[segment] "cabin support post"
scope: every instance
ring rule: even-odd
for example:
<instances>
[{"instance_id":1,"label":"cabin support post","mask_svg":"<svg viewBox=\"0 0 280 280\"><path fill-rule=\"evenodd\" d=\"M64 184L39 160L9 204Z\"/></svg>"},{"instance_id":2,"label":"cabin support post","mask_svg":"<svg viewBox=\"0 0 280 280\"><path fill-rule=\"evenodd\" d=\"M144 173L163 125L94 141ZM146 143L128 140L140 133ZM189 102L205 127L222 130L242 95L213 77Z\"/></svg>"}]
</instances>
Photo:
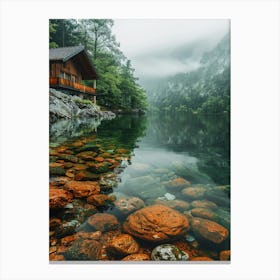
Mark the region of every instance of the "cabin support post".
<instances>
[{"instance_id":1,"label":"cabin support post","mask_svg":"<svg viewBox=\"0 0 280 280\"><path fill-rule=\"evenodd\" d=\"M96 96L94 94L93 101L96 106Z\"/></svg>"},{"instance_id":2,"label":"cabin support post","mask_svg":"<svg viewBox=\"0 0 280 280\"><path fill-rule=\"evenodd\" d=\"M96 80L93 80L93 88L96 89Z\"/></svg>"}]
</instances>

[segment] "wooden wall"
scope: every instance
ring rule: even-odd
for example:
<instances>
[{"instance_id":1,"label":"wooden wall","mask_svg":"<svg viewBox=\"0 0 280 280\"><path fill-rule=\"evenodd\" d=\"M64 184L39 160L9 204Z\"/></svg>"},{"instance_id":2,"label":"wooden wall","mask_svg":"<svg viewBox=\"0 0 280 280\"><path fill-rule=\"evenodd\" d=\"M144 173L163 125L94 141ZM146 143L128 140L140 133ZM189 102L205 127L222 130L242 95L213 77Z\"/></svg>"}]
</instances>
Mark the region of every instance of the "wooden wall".
<instances>
[{"instance_id":1,"label":"wooden wall","mask_svg":"<svg viewBox=\"0 0 280 280\"><path fill-rule=\"evenodd\" d=\"M80 73L75 65L72 60L68 60L67 62L63 63L59 61L50 61L50 77L60 77L60 72L63 72L68 74L69 76L74 75L76 76L76 83L81 83L82 77Z\"/></svg>"}]
</instances>

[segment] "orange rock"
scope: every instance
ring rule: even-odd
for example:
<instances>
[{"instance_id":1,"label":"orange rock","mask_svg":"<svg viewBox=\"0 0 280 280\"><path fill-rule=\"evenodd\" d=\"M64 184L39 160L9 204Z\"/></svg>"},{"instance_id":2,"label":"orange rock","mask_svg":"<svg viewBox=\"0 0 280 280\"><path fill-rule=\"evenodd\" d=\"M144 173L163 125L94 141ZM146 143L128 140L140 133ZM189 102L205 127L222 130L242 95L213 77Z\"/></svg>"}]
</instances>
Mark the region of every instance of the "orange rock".
<instances>
[{"instance_id":1,"label":"orange rock","mask_svg":"<svg viewBox=\"0 0 280 280\"><path fill-rule=\"evenodd\" d=\"M80 231L82 232L78 232L76 235L81 238L84 239L88 239L99 240L101 236L102 232L101 234L101 231L89 232Z\"/></svg>"},{"instance_id":2,"label":"orange rock","mask_svg":"<svg viewBox=\"0 0 280 280\"><path fill-rule=\"evenodd\" d=\"M204 195L207 189L206 187L200 186L196 186L194 187L188 187L182 190L182 194L190 199L198 199L203 198Z\"/></svg>"},{"instance_id":3,"label":"orange rock","mask_svg":"<svg viewBox=\"0 0 280 280\"><path fill-rule=\"evenodd\" d=\"M53 149L57 150L55 151L59 153L64 153L67 149L68 148L64 146L60 146Z\"/></svg>"},{"instance_id":4,"label":"orange rock","mask_svg":"<svg viewBox=\"0 0 280 280\"><path fill-rule=\"evenodd\" d=\"M82 171L79 171L75 174L74 179L78 181L82 181L95 180L99 178L99 175L95 174L85 170L80 170Z\"/></svg>"},{"instance_id":5,"label":"orange rock","mask_svg":"<svg viewBox=\"0 0 280 280\"><path fill-rule=\"evenodd\" d=\"M214 261L214 259L207 257L194 257L189 260L191 261Z\"/></svg>"},{"instance_id":6,"label":"orange rock","mask_svg":"<svg viewBox=\"0 0 280 280\"><path fill-rule=\"evenodd\" d=\"M211 209L207 208L193 208L191 211L192 216L197 217L203 218L211 220L215 219L216 216L217 218L217 214L212 211Z\"/></svg>"},{"instance_id":7,"label":"orange rock","mask_svg":"<svg viewBox=\"0 0 280 280\"><path fill-rule=\"evenodd\" d=\"M220 225L215 222L206 219L198 218L193 218L191 222L191 228L194 233L199 237L212 242L218 244L222 242L227 239L228 235L229 234L227 229Z\"/></svg>"},{"instance_id":8,"label":"orange rock","mask_svg":"<svg viewBox=\"0 0 280 280\"><path fill-rule=\"evenodd\" d=\"M115 152L118 154L129 154L129 150L123 148L121 149L117 149Z\"/></svg>"},{"instance_id":9,"label":"orange rock","mask_svg":"<svg viewBox=\"0 0 280 280\"><path fill-rule=\"evenodd\" d=\"M84 142L83 142L79 140L78 140L73 143L72 144L73 147L80 147L84 146Z\"/></svg>"},{"instance_id":10,"label":"orange rock","mask_svg":"<svg viewBox=\"0 0 280 280\"><path fill-rule=\"evenodd\" d=\"M72 195L71 193L65 190L61 189L51 188L49 191L49 207L52 208L62 208L72 201L73 196Z\"/></svg>"},{"instance_id":11,"label":"orange rock","mask_svg":"<svg viewBox=\"0 0 280 280\"><path fill-rule=\"evenodd\" d=\"M92 195L87 198L87 202L90 204L92 204L96 206L102 206L108 202L110 200L108 196L104 194L95 194L97 195Z\"/></svg>"},{"instance_id":12,"label":"orange rock","mask_svg":"<svg viewBox=\"0 0 280 280\"><path fill-rule=\"evenodd\" d=\"M141 209L129 215L127 219L123 225L124 231L134 236L144 240L156 242L170 240L175 239L187 233L189 226L189 222L187 218L183 215L175 210L165 206L161 205L153 205Z\"/></svg>"},{"instance_id":13,"label":"orange rock","mask_svg":"<svg viewBox=\"0 0 280 280\"><path fill-rule=\"evenodd\" d=\"M221 251L219 255L219 259L222 261L226 261L230 260L231 251L229 250L223 250L225 251Z\"/></svg>"},{"instance_id":14,"label":"orange rock","mask_svg":"<svg viewBox=\"0 0 280 280\"><path fill-rule=\"evenodd\" d=\"M155 204L161 204L180 211L187 210L190 206L191 205L187 202L182 200L174 199L176 200L165 200L157 199L156 201L155 199Z\"/></svg>"},{"instance_id":15,"label":"orange rock","mask_svg":"<svg viewBox=\"0 0 280 280\"><path fill-rule=\"evenodd\" d=\"M207 208L216 209L217 207L217 206L214 202L206 200L196 200L191 202L191 206L194 208Z\"/></svg>"},{"instance_id":16,"label":"orange rock","mask_svg":"<svg viewBox=\"0 0 280 280\"><path fill-rule=\"evenodd\" d=\"M103 162L104 160L104 158L102 157L97 157L93 159L98 162Z\"/></svg>"},{"instance_id":17,"label":"orange rock","mask_svg":"<svg viewBox=\"0 0 280 280\"><path fill-rule=\"evenodd\" d=\"M168 188L173 189L177 189L189 187L191 186L191 183L187 180L184 179L180 177L178 178L176 178L170 181L165 183L164 185Z\"/></svg>"},{"instance_id":18,"label":"orange rock","mask_svg":"<svg viewBox=\"0 0 280 280\"><path fill-rule=\"evenodd\" d=\"M89 226L98 231L104 232L112 230L118 229L120 225L117 219L114 215L110 214L102 213L98 213L96 214L95 214L90 217L89 218L87 222Z\"/></svg>"},{"instance_id":19,"label":"orange rock","mask_svg":"<svg viewBox=\"0 0 280 280\"><path fill-rule=\"evenodd\" d=\"M84 182L76 181L71 181L67 183L66 183L64 187L67 190L72 192L74 196L74 197L79 198L87 197L94 194L98 194L100 192L100 188L97 182L91 181L82 181Z\"/></svg>"},{"instance_id":20,"label":"orange rock","mask_svg":"<svg viewBox=\"0 0 280 280\"><path fill-rule=\"evenodd\" d=\"M61 245L68 246L72 243L77 239L77 237L74 233L74 235L70 235L62 238L61 241Z\"/></svg>"},{"instance_id":21,"label":"orange rock","mask_svg":"<svg viewBox=\"0 0 280 280\"><path fill-rule=\"evenodd\" d=\"M85 152L78 153L76 156L85 160L92 160L96 157L97 153L92 151L83 151Z\"/></svg>"},{"instance_id":22,"label":"orange rock","mask_svg":"<svg viewBox=\"0 0 280 280\"><path fill-rule=\"evenodd\" d=\"M53 162L54 163L50 163L49 166L50 167L62 167L65 165L63 163Z\"/></svg>"},{"instance_id":23,"label":"orange rock","mask_svg":"<svg viewBox=\"0 0 280 280\"><path fill-rule=\"evenodd\" d=\"M52 261L61 261L65 260L64 256L63 255L55 254L57 253L53 253L49 255L49 260Z\"/></svg>"},{"instance_id":24,"label":"orange rock","mask_svg":"<svg viewBox=\"0 0 280 280\"><path fill-rule=\"evenodd\" d=\"M74 170L79 170L77 171L84 170L85 170L89 167L85 164L75 164L73 167Z\"/></svg>"},{"instance_id":25,"label":"orange rock","mask_svg":"<svg viewBox=\"0 0 280 280\"><path fill-rule=\"evenodd\" d=\"M67 249L67 247L65 246L58 246L56 253L59 254L63 254Z\"/></svg>"},{"instance_id":26,"label":"orange rock","mask_svg":"<svg viewBox=\"0 0 280 280\"><path fill-rule=\"evenodd\" d=\"M149 255L140 253L136 254L133 254L129 255L122 259L122 261L145 261L150 260L150 259Z\"/></svg>"},{"instance_id":27,"label":"orange rock","mask_svg":"<svg viewBox=\"0 0 280 280\"><path fill-rule=\"evenodd\" d=\"M111 255L119 257L123 257L127 255L137 253L139 249L139 245L138 244L132 236L127 234L122 234L112 239L107 246L106 250L107 250L108 255Z\"/></svg>"},{"instance_id":28,"label":"orange rock","mask_svg":"<svg viewBox=\"0 0 280 280\"><path fill-rule=\"evenodd\" d=\"M75 169L71 169L73 168L69 169L68 169L65 174L66 176L70 178L74 178L75 176Z\"/></svg>"}]
</instances>

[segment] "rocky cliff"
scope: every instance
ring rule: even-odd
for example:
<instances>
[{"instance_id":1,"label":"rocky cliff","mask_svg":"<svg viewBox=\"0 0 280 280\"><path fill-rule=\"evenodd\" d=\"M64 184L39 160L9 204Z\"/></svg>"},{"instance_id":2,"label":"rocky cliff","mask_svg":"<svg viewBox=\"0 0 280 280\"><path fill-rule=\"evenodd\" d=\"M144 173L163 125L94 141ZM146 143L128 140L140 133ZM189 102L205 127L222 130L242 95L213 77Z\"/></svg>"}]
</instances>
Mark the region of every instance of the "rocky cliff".
<instances>
[{"instance_id":1,"label":"rocky cliff","mask_svg":"<svg viewBox=\"0 0 280 280\"><path fill-rule=\"evenodd\" d=\"M108 111L101 111L99 106L87 101L82 99L77 96L73 96L69 94L66 94L60 91L50 88L49 91L49 104L50 122L53 123L58 120L61 119L84 118L96 118L111 119L115 117L115 113Z\"/></svg>"}]
</instances>

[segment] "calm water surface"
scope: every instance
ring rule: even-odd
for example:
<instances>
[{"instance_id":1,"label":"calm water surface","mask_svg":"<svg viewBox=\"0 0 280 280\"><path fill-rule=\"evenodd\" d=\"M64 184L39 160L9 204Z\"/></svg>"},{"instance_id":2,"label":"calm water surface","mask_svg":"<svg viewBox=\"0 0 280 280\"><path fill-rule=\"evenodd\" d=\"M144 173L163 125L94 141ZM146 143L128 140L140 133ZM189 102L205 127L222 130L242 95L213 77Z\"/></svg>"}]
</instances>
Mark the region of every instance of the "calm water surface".
<instances>
[{"instance_id":1,"label":"calm water surface","mask_svg":"<svg viewBox=\"0 0 280 280\"><path fill-rule=\"evenodd\" d=\"M50 130L50 147L56 147L95 135L95 140L106 152L114 154L116 148L127 149L131 156L123 158L121 163L114 172L118 176L117 184L113 189L113 194L118 198L133 196L139 197L148 205L154 204L156 199L169 200L174 198L191 202L179 192L172 192L164 187L164 183L178 177L181 177L190 181L192 185L201 184L208 187L230 185L230 128L228 115L210 116L203 116L183 114L161 114L142 116L121 116L109 121L86 120L61 121L53 125ZM229 198L225 197L226 201L219 205L222 222L229 230L229 207ZM112 205L108 207L103 207L100 211L115 214L121 222L127 217L122 216Z\"/></svg>"}]
</instances>

